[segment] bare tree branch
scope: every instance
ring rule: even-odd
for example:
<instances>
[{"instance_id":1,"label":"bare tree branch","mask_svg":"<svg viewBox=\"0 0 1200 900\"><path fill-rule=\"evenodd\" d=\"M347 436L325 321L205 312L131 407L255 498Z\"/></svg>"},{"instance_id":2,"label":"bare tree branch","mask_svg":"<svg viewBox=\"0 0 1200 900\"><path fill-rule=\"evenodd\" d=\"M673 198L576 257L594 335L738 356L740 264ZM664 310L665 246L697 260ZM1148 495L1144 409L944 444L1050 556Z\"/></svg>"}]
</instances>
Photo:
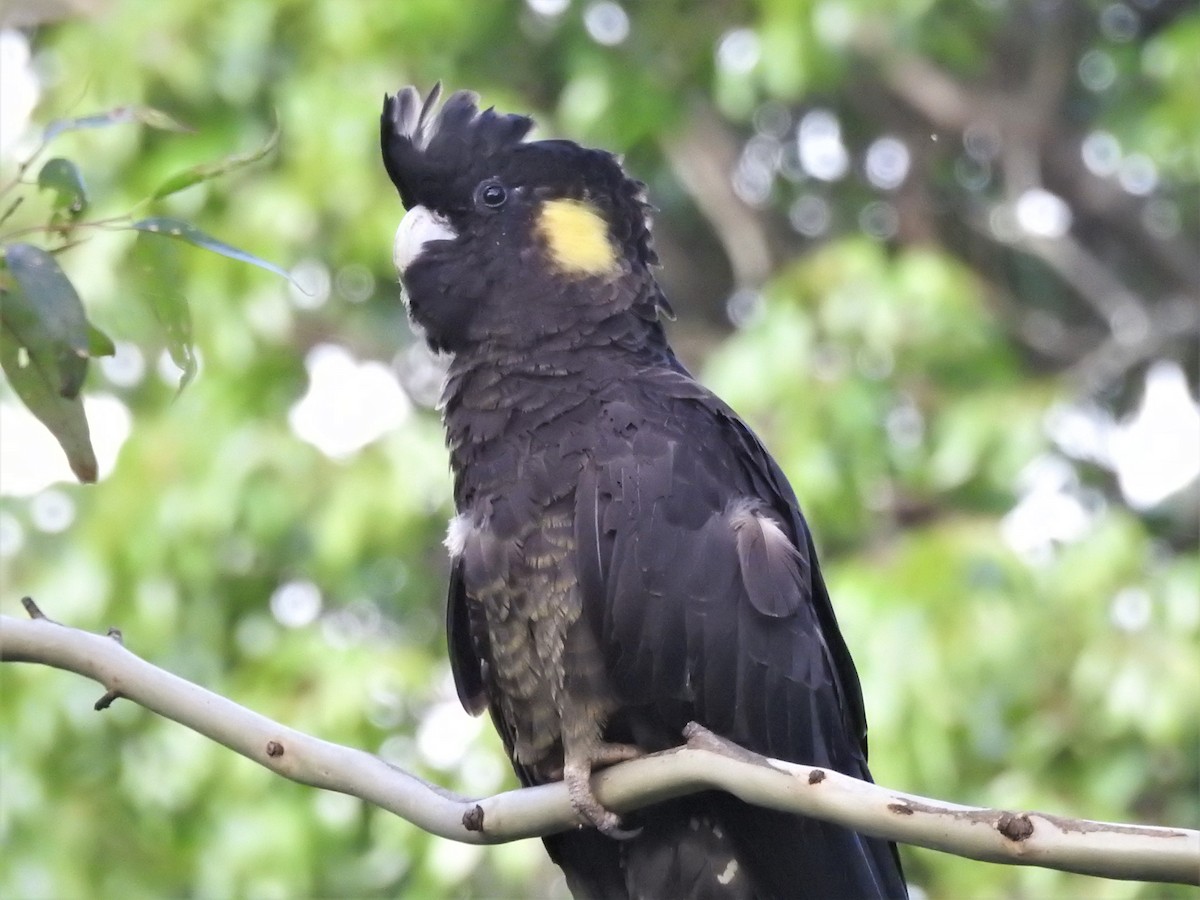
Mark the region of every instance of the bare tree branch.
<instances>
[{"instance_id":1,"label":"bare tree branch","mask_svg":"<svg viewBox=\"0 0 1200 900\"><path fill-rule=\"evenodd\" d=\"M767 759L725 742L695 725L688 727L688 746L617 765L594 776L598 799L617 812L626 813L669 798L708 789L725 790L750 803L836 822L864 833L990 862L1038 866L1118 879L1200 884L1200 831L1096 822L1041 814L968 807L899 792L827 770ZM498 843L559 832L581 824L561 783L506 792L478 801L459 797L403 771L366 752L338 745L291 729L142 660L122 645L116 632L103 637L47 620L30 600L31 622L0 615L0 661L44 664L89 677L106 688L98 708L124 697L218 742L293 781L361 798L404 818L428 832L467 843Z\"/></svg>"},{"instance_id":2,"label":"bare tree branch","mask_svg":"<svg viewBox=\"0 0 1200 900\"><path fill-rule=\"evenodd\" d=\"M737 163L740 145L728 127L711 109L697 105L683 132L664 142L663 149L675 173L721 241L732 268L736 287L759 287L775 268L766 218L743 201L732 188L732 173Z\"/></svg>"},{"instance_id":3,"label":"bare tree branch","mask_svg":"<svg viewBox=\"0 0 1200 900\"><path fill-rule=\"evenodd\" d=\"M1087 394L1096 394L1127 374L1130 369L1143 364L1163 353L1170 343L1194 343L1200 334L1200 309L1192 298L1181 297L1162 304L1158 313L1146 326L1135 331L1132 339L1113 336L1075 362L1067 374Z\"/></svg>"},{"instance_id":4,"label":"bare tree branch","mask_svg":"<svg viewBox=\"0 0 1200 900\"><path fill-rule=\"evenodd\" d=\"M1071 286L1113 333L1134 323L1144 323L1148 321L1145 301L1121 281L1115 272L1069 234L1053 238L1031 237L1017 243L1021 248L1044 261L1067 284Z\"/></svg>"},{"instance_id":5,"label":"bare tree branch","mask_svg":"<svg viewBox=\"0 0 1200 900\"><path fill-rule=\"evenodd\" d=\"M1079 305L1095 315L1099 327L1082 332L1049 319L1047 311L1014 309L1006 322L1024 344L1051 356L1087 394L1097 394L1176 338L1183 347L1193 338L1194 324L1177 313L1179 301L1193 304L1200 289L1200 260L1185 236L1154 233L1146 223L1151 202L1171 204L1170 195L1145 197L1122 190L1114 178L1101 177L1081 164L1081 145L1086 135L1067 114L1074 61L1094 31L1094 13L1087 5L1073 3L1015 11L1003 38L996 43L989 75L964 80L919 55L895 49L883 24L868 21L852 38L852 48L872 65L878 80L877 90L895 106L893 112L870 91L873 118L898 117L908 131L968 132L972 128L993 131L998 141L1001 184L1008 205L1029 190L1042 187L1063 199L1072 213L1071 231L1058 239L997 235L983 212L975 231L1000 259L1006 246L1043 262ZM1042 331L1048 321L1056 334L1074 330L1068 342Z\"/></svg>"}]
</instances>

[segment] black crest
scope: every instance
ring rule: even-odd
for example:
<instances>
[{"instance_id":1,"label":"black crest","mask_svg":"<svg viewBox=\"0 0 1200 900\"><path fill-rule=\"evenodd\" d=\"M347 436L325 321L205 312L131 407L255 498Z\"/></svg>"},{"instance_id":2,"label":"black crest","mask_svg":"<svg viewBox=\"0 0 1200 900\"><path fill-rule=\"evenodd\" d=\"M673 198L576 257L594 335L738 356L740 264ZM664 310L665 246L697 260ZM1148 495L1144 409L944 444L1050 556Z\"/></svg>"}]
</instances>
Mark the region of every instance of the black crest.
<instances>
[{"instance_id":1,"label":"black crest","mask_svg":"<svg viewBox=\"0 0 1200 900\"><path fill-rule=\"evenodd\" d=\"M436 111L442 88L439 81L422 102L418 89L411 86L385 98L381 121L381 148L386 169L406 208L428 201L428 194L439 191L462 174L472 171L480 161L521 143L534 125L528 116L496 113L492 107L480 112L476 93L465 91L456 92Z\"/></svg>"}]
</instances>

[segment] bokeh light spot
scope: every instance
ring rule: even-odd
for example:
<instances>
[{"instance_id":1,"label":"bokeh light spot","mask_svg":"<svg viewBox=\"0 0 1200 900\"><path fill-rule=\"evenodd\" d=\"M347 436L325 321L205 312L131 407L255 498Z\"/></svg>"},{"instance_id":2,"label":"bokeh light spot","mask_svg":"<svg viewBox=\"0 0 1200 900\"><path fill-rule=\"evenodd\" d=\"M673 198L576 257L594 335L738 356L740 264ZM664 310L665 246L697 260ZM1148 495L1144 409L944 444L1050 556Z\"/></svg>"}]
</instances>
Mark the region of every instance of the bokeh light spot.
<instances>
[{"instance_id":1,"label":"bokeh light spot","mask_svg":"<svg viewBox=\"0 0 1200 900\"><path fill-rule=\"evenodd\" d=\"M65 531L75 519L76 507L71 497L62 490L47 489L35 495L30 502L30 518L35 528L45 533L59 533Z\"/></svg>"},{"instance_id":2,"label":"bokeh light spot","mask_svg":"<svg viewBox=\"0 0 1200 900\"><path fill-rule=\"evenodd\" d=\"M1142 196L1150 194L1158 184L1158 172L1154 161L1147 155L1140 153L1134 153L1124 158L1120 163L1117 174L1118 180L1122 187L1131 194Z\"/></svg>"},{"instance_id":3,"label":"bokeh light spot","mask_svg":"<svg viewBox=\"0 0 1200 900\"><path fill-rule=\"evenodd\" d=\"M557 17L567 10L570 4L570 0L526 0L527 5L531 11L541 16L548 17Z\"/></svg>"},{"instance_id":4,"label":"bokeh light spot","mask_svg":"<svg viewBox=\"0 0 1200 900\"><path fill-rule=\"evenodd\" d=\"M879 240L889 240L897 235L899 228L899 213L891 203L884 201L875 201L864 206L859 215L859 224L864 233Z\"/></svg>"},{"instance_id":5,"label":"bokeh light spot","mask_svg":"<svg viewBox=\"0 0 1200 900\"><path fill-rule=\"evenodd\" d=\"M343 347L322 343L311 350L305 361L309 376L309 390L289 411L289 423L294 433L332 458L344 458L350 456L401 424L411 414L412 404L395 375L388 367L373 361L359 362Z\"/></svg>"},{"instance_id":6,"label":"bokeh light spot","mask_svg":"<svg viewBox=\"0 0 1200 900\"><path fill-rule=\"evenodd\" d=\"M8 559L14 556L23 548L25 541L24 528L16 517L7 511L2 511L0 515L0 558Z\"/></svg>"},{"instance_id":7,"label":"bokeh light spot","mask_svg":"<svg viewBox=\"0 0 1200 900\"><path fill-rule=\"evenodd\" d=\"M804 115L797 132L797 137L800 161L805 171L816 178L827 181L838 180L846 174L849 166L849 156L842 142L840 122L834 113L825 109L815 109Z\"/></svg>"},{"instance_id":8,"label":"bokeh light spot","mask_svg":"<svg viewBox=\"0 0 1200 900\"><path fill-rule=\"evenodd\" d=\"M130 388L140 383L145 376L146 364L144 356L137 345L126 341L115 341L115 352L112 356L102 357L98 360L101 371L110 383L117 387Z\"/></svg>"},{"instance_id":9,"label":"bokeh light spot","mask_svg":"<svg viewBox=\"0 0 1200 900\"><path fill-rule=\"evenodd\" d=\"M1077 72L1081 83L1089 90L1095 92L1100 92L1108 89L1116 82L1117 70L1115 62L1110 54L1102 50L1092 49L1083 54L1078 63Z\"/></svg>"},{"instance_id":10,"label":"bokeh light spot","mask_svg":"<svg viewBox=\"0 0 1200 900\"><path fill-rule=\"evenodd\" d=\"M1122 154L1120 144L1114 135L1105 131L1093 131L1085 137L1081 145L1081 157L1088 170L1100 177L1107 177L1116 173L1121 162Z\"/></svg>"},{"instance_id":11,"label":"bokeh light spot","mask_svg":"<svg viewBox=\"0 0 1200 900\"><path fill-rule=\"evenodd\" d=\"M740 28L725 33L719 40L716 55L718 67L735 74L745 74L753 70L758 63L761 55L760 41L757 34L752 29Z\"/></svg>"},{"instance_id":12,"label":"bokeh light spot","mask_svg":"<svg viewBox=\"0 0 1200 900\"><path fill-rule=\"evenodd\" d=\"M1069 206L1058 196L1040 188L1034 188L1024 192L1016 202L1014 211L1017 224L1025 233L1036 237L1053 238L1061 237L1069 231L1073 219Z\"/></svg>"},{"instance_id":13,"label":"bokeh light spot","mask_svg":"<svg viewBox=\"0 0 1200 900\"><path fill-rule=\"evenodd\" d=\"M300 309L311 310L323 306L328 299L331 288L331 277L328 267L317 259L308 259L297 262L290 272L293 281L288 283L288 293L293 305Z\"/></svg>"},{"instance_id":14,"label":"bokeh light spot","mask_svg":"<svg viewBox=\"0 0 1200 900\"><path fill-rule=\"evenodd\" d=\"M1140 18L1137 13L1124 3L1113 3L1104 8L1100 13L1099 22L1101 30L1105 37L1114 42L1126 42L1136 38L1140 23Z\"/></svg>"},{"instance_id":15,"label":"bokeh light spot","mask_svg":"<svg viewBox=\"0 0 1200 900\"><path fill-rule=\"evenodd\" d=\"M1153 610L1153 602L1148 592L1140 588L1127 588L1117 593L1110 606L1110 617L1113 624L1122 631L1132 633L1143 631L1149 624Z\"/></svg>"},{"instance_id":16,"label":"bokeh light spot","mask_svg":"<svg viewBox=\"0 0 1200 900\"><path fill-rule=\"evenodd\" d=\"M279 585L272 593L269 603L272 614L279 623L287 627L294 628L304 627L315 621L321 610L322 604L321 592L315 583L305 580L291 580Z\"/></svg>"},{"instance_id":17,"label":"bokeh light spot","mask_svg":"<svg viewBox=\"0 0 1200 900\"><path fill-rule=\"evenodd\" d=\"M790 223L795 230L806 237L819 237L828 231L832 218L832 211L828 202L821 196L810 194L800 195L792 204L788 214Z\"/></svg>"},{"instance_id":18,"label":"bokeh light spot","mask_svg":"<svg viewBox=\"0 0 1200 900\"><path fill-rule=\"evenodd\" d=\"M630 29L630 21L627 13L619 4L610 0L590 4L584 14L584 24L589 36L598 43L605 46L614 46L623 42L628 36Z\"/></svg>"},{"instance_id":19,"label":"bokeh light spot","mask_svg":"<svg viewBox=\"0 0 1200 900\"><path fill-rule=\"evenodd\" d=\"M901 140L889 135L875 140L868 148L865 163L866 175L873 185L884 190L891 190L900 186L908 174L911 158L908 148Z\"/></svg>"}]
</instances>

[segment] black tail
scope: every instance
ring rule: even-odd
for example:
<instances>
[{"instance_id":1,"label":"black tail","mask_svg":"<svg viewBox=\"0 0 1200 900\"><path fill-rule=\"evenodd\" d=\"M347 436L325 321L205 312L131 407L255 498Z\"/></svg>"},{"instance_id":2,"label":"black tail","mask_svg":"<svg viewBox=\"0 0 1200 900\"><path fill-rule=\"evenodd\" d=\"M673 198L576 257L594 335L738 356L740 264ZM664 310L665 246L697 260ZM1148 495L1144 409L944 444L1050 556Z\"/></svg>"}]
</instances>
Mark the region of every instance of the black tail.
<instances>
[{"instance_id":1,"label":"black tail","mask_svg":"<svg viewBox=\"0 0 1200 900\"><path fill-rule=\"evenodd\" d=\"M653 807L624 819L626 824L644 829L635 839L615 842L590 829L553 836L545 841L551 856L563 869L575 900L805 900L838 900L842 898L906 898L907 893L895 845L821 821L753 807L725 793L703 793Z\"/></svg>"}]
</instances>

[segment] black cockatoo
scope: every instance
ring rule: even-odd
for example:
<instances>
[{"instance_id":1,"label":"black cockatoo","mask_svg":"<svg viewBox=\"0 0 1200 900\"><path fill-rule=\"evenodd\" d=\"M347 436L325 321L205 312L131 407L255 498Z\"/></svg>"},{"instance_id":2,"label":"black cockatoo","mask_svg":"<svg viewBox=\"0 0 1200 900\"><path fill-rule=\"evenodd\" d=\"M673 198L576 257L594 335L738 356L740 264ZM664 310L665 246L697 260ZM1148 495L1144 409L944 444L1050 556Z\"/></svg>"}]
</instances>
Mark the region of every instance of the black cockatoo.
<instances>
[{"instance_id":1,"label":"black cockatoo","mask_svg":"<svg viewBox=\"0 0 1200 900\"><path fill-rule=\"evenodd\" d=\"M393 252L409 313L432 347L451 355L442 403L457 513L448 529L451 569L447 617L450 656L459 696L472 714L488 708L523 784L566 780L574 806L594 825L545 839L576 897L678 898L902 897L907 892L894 846L821 821L756 808L711 791L655 805L621 821L597 801L588 781L593 767L678 745L689 720L758 753L868 778L863 701L854 665L836 623L808 527L781 469L734 411L694 379L673 355L662 324L670 308L656 281L644 185L628 177L613 154L562 140L526 141L532 119L479 109L474 94L455 92L438 110L439 88L424 99L412 86L386 98L380 126L384 163L406 209Z\"/></svg>"}]
</instances>

